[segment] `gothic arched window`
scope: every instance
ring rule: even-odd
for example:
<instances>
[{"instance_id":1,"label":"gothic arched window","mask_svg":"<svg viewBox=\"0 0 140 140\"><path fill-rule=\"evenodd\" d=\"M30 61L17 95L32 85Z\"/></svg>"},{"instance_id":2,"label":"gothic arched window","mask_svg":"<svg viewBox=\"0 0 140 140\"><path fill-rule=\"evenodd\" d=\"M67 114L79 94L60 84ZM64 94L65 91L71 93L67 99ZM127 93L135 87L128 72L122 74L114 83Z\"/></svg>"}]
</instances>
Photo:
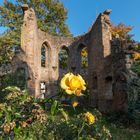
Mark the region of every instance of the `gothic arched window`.
<instances>
[{"instance_id":1,"label":"gothic arched window","mask_svg":"<svg viewBox=\"0 0 140 140\"><path fill-rule=\"evenodd\" d=\"M41 67L45 67L46 65L46 50L45 46L42 46L41 51Z\"/></svg>"}]
</instances>

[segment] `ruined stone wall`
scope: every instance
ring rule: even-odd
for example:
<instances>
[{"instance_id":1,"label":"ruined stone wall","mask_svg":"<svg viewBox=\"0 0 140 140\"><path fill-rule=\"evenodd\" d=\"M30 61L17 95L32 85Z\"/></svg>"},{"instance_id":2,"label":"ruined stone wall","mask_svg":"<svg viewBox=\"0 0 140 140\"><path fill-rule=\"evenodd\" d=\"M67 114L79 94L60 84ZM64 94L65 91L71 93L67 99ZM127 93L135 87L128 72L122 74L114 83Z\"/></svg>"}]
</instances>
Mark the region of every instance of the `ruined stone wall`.
<instances>
[{"instance_id":1,"label":"ruined stone wall","mask_svg":"<svg viewBox=\"0 0 140 140\"><path fill-rule=\"evenodd\" d=\"M28 9L28 7L24 7L24 22L22 26L21 35L21 47L22 51L24 54L24 61L25 61L27 66L29 69L29 77L27 83L28 81L28 88L30 93L33 94L35 93L35 95L39 94L39 82L38 80L40 76L38 66L39 58L38 60L39 52L37 51L38 43L38 32L37 21L35 13L33 9L32 8Z\"/></svg>"},{"instance_id":2,"label":"ruined stone wall","mask_svg":"<svg viewBox=\"0 0 140 140\"><path fill-rule=\"evenodd\" d=\"M59 53L62 48L66 49L68 53L68 71L75 73L81 73L81 50L85 47L87 47L88 53L88 72L86 76L90 92L89 103L90 106L97 107L102 111L106 111L113 108L110 106L114 105L119 106L115 102L118 97L116 91L123 93L119 90L116 89L120 89L119 85L123 82L118 79L117 84L114 84L116 80L117 74L118 73L126 70L125 64L124 57L122 57L122 61L117 55L124 52L119 52L121 51L116 52L117 48L114 52L112 48L115 46L111 44L112 37L111 39L109 12L110 11L106 11L98 16L90 31L83 35L76 37L63 37L53 36L49 34L38 29L37 25L37 21L34 10L27 7L29 6L24 6L24 22L22 27L21 40L21 48L23 52L22 60L26 63L29 73L28 80L27 78L28 84L28 88L30 92L37 97L41 96L40 82L45 82L46 88L45 97L51 97L57 94L57 82L63 74L60 74L59 65ZM46 53L46 58L45 67L41 67L41 49L43 45L46 50L45 55ZM127 84L127 80L124 80L123 83ZM123 70L118 68L123 66ZM121 47L120 44L116 47ZM113 91L113 88L117 90Z\"/></svg>"},{"instance_id":3,"label":"ruined stone wall","mask_svg":"<svg viewBox=\"0 0 140 140\"><path fill-rule=\"evenodd\" d=\"M130 77L130 73L128 68L127 70L127 63L126 58L127 56L124 50L126 49L124 43L118 39L114 39L113 41L112 39L112 55L113 53L112 60L112 65L113 81L113 85L112 83L113 89L112 87L113 95L113 108L115 108L117 110L123 110L121 109L126 110L127 108L127 81L128 81Z\"/></svg>"},{"instance_id":4,"label":"ruined stone wall","mask_svg":"<svg viewBox=\"0 0 140 140\"><path fill-rule=\"evenodd\" d=\"M112 89L112 85L111 81L112 77L111 70L112 72L111 64L112 66L111 55L111 46L110 42L111 40L110 23L109 16L103 13L98 16L98 17L91 30L90 35L88 52L89 62L89 68L88 66L89 73L89 77L88 75L89 81L88 80L89 86L89 88L92 94L91 93L90 102L91 106L93 106L97 107L101 110L105 110L107 107L108 102L107 101L108 98L112 98L112 94L113 94L111 90ZM110 77L110 80L107 81L107 77Z\"/></svg>"},{"instance_id":5,"label":"ruined stone wall","mask_svg":"<svg viewBox=\"0 0 140 140\"><path fill-rule=\"evenodd\" d=\"M57 81L59 77L59 57L58 57L60 49L64 46L67 47L69 46L70 42L72 42L73 38L67 38L61 37L59 38L55 36L52 36L42 31L38 30L39 34L38 32L39 39L38 43L39 43L38 47L39 57L38 55L39 61L38 66L39 72L41 77L40 77L39 81L43 81L46 82L47 86L47 96L51 96L55 94L56 94L57 90ZM46 65L45 67L41 67L41 48L43 44L46 46Z\"/></svg>"}]
</instances>

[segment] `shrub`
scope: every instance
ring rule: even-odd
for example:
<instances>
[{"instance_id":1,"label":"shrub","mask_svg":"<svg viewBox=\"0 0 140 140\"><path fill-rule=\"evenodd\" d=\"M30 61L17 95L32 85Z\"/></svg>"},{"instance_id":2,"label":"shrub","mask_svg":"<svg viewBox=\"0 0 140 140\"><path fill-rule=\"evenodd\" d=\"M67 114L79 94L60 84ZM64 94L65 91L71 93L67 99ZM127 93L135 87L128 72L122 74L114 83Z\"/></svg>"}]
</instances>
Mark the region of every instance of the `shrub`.
<instances>
[{"instance_id":1,"label":"shrub","mask_svg":"<svg viewBox=\"0 0 140 140\"><path fill-rule=\"evenodd\" d=\"M6 92L2 93L6 95L2 98L0 105L0 133L1 133L3 138L8 137L13 137L13 135L20 135L19 131L27 127L31 124L37 121L41 123L43 123L47 118L47 116L45 112L39 104L35 102L35 101L34 97L28 95L26 91L22 92L19 88L15 87L7 87L4 91Z\"/></svg>"}]
</instances>

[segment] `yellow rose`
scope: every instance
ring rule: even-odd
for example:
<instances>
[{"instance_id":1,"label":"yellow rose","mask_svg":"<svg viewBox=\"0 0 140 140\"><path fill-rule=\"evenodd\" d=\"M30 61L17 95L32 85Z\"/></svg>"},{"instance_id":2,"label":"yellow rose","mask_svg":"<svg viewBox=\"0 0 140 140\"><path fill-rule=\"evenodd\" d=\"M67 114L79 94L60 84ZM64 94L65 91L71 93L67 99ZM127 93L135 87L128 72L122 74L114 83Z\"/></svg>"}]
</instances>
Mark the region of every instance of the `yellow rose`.
<instances>
[{"instance_id":1,"label":"yellow rose","mask_svg":"<svg viewBox=\"0 0 140 140\"><path fill-rule=\"evenodd\" d=\"M95 117L92 113L88 112L86 113L85 114L85 119L89 124L90 125L95 123Z\"/></svg>"},{"instance_id":2,"label":"yellow rose","mask_svg":"<svg viewBox=\"0 0 140 140\"><path fill-rule=\"evenodd\" d=\"M77 107L79 103L76 101L75 100L72 104L72 105L75 109L76 105Z\"/></svg>"},{"instance_id":3,"label":"yellow rose","mask_svg":"<svg viewBox=\"0 0 140 140\"><path fill-rule=\"evenodd\" d=\"M75 94L77 96L81 96L82 95L81 92L82 90L86 90L85 84L86 84L82 77L79 75L75 75L71 73L69 73L65 75L62 79L60 84L62 89L63 89L67 92L65 93L72 95L70 94Z\"/></svg>"}]
</instances>

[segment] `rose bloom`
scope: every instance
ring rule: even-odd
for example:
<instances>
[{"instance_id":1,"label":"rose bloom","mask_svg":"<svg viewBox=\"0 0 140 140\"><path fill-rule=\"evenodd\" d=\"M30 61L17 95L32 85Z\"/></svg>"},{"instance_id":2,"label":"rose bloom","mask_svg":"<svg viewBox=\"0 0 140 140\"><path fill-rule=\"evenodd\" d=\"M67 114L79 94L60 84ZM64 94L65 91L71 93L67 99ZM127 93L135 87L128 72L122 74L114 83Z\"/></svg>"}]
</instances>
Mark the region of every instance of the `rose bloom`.
<instances>
[{"instance_id":1,"label":"rose bloom","mask_svg":"<svg viewBox=\"0 0 140 140\"><path fill-rule=\"evenodd\" d=\"M85 119L89 124L90 125L95 123L95 117L92 113L88 112L86 113L85 114Z\"/></svg>"},{"instance_id":2,"label":"rose bloom","mask_svg":"<svg viewBox=\"0 0 140 140\"><path fill-rule=\"evenodd\" d=\"M70 94L75 94L77 96L81 96L82 95L81 92L82 90L86 90L85 84L86 86L86 84L82 77L78 74L79 75L75 75L71 73L67 73L62 79L60 84L62 89L64 89L67 94L72 95Z\"/></svg>"},{"instance_id":3,"label":"rose bloom","mask_svg":"<svg viewBox=\"0 0 140 140\"><path fill-rule=\"evenodd\" d=\"M72 104L72 105L75 109L76 105L77 107L79 103L76 101L75 100Z\"/></svg>"}]
</instances>

